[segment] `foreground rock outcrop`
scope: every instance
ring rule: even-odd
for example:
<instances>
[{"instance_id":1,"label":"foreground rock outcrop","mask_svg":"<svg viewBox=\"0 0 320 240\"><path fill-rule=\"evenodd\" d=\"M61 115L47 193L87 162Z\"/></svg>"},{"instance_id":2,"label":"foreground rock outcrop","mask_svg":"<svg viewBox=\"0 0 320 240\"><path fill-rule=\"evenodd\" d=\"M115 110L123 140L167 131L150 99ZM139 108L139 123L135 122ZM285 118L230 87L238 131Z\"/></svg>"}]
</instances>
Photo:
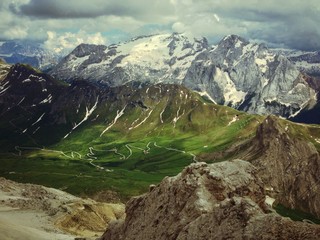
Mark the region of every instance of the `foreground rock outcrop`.
<instances>
[{"instance_id":1,"label":"foreground rock outcrop","mask_svg":"<svg viewBox=\"0 0 320 240\"><path fill-rule=\"evenodd\" d=\"M240 160L234 160L229 162L225 162L208 165L204 163L195 163L186 168L177 177L167 177L157 186L150 188L150 192L144 195L133 198L126 205L126 219L110 223L110 227L103 236L104 240L138 239L142 240L158 239L156 240L185 239L195 240L203 239L315 239L315 236L320 236L320 226L299 222L294 222L273 212L265 202L266 198L262 182L257 176L257 169L248 162Z\"/></svg>"},{"instance_id":2,"label":"foreground rock outcrop","mask_svg":"<svg viewBox=\"0 0 320 240\"><path fill-rule=\"evenodd\" d=\"M28 239L32 240L55 239L60 240L73 239L77 236L86 237L86 239L95 239L104 232L110 221L124 217L124 206L121 204L113 204L101 203L88 199L82 199L56 189L43 187L39 185L17 183L0 177L0 239Z\"/></svg>"}]
</instances>

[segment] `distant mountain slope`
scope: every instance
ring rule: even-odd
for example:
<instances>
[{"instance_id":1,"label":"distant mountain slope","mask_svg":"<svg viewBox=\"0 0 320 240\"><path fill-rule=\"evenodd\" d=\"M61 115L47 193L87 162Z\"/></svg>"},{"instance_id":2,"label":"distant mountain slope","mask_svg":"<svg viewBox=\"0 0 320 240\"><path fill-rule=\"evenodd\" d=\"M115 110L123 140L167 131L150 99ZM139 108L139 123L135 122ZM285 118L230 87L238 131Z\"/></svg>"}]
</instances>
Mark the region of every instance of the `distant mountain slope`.
<instances>
[{"instance_id":1,"label":"distant mountain slope","mask_svg":"<svg viewBox=\"0 0 320 240\"><path fill-rule=\"evenodd\" d=\"M26 41L18 40L14 41L8 41L0 42L0 58L4 59L8 63L12 64L19 63L28 64L36 68L44 70L48 69L56 65L63 55L63 53L57 53L52 50L48 50L43 47L41 43L34 41Z\"/></svg>"},{"instance_id":2,"label":"distant mountain slope","mask_svg":"<svg viewBox=\"0 0 320 240\"><path fill-rule=\"evenodd\" d=\"M282 50L283 53L287 56L289 60L293 62L298 69L302 72L306 73L310 75L320 77L320 51L306 52L300 51L286 50Z\"/></svg>"},{"instance_id":3,"label":"distant mountain slope","mask_svg":"<svg viewBox=\"0 0 320 240\"><path fill-rule=\"evenodd\" d=\"M292 117L298 114L302 109L311 108L316 104L317 100L316 90L309 86L305 80L307 77L298 70L285 56L273 53L264 44L253 44L238 36L232 35L226 37L216 46L209 46L206 39L190 39L182 34L174 34L170 35L157 35L133 39L127 42L111 46L80 45L57 65L50 73L57 78L67 80L78 78L100 84L111 86L120 86L134 81L138 85L163 83L176 84L181 84L206 96L214 102L252 113L267 114L274 114L284 117Z\"/></svg>"}]
</instances>

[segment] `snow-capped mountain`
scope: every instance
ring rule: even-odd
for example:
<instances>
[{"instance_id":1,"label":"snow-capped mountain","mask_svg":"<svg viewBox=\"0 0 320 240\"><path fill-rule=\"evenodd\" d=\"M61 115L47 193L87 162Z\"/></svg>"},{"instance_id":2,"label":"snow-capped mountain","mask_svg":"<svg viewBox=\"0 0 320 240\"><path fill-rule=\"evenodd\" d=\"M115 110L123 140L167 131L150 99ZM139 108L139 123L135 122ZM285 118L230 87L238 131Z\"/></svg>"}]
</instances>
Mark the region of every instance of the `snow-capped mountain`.
<instances>
[{"instance_id":1,"label":"snow-capped mountain","mask_svg":"<svg viewBox=\"0 0 320 240\"><path fill-rule=\"evenodd\" d=\"M70 80L79 78L112 86L119 86L129 82L137 82L145 84L166 83L181 84L206 96L214 102L230 106L253 113L266 114L274 114L286 117L293 117L305 108L310 108L317 102L317 92L311 88L305 80L305 77L294 64L283 55L275 53L262 44L251 43L241 37L234 35L226 36L217 46L209 46L206 38L192 39L182 34L171 34L167 34L136 38L124 43L108 46L83 44L79 46L66 57L51 71L52 75L61 79Z\"/></svg>"},{"instance_id":2,"label":"snow-capped mountain","mask_svg":"<svg viewBox=\"0 0 320 240\"><path fill-rule=\"evenodd\" d=\"M202 92L206 91L217 103L231 106L235 108L247 111L251 113L268 114L274 114L286 117L294 116L302 109L315 103L317 98L315 90L311 88L305 80L303 75L299 71L285 56L272 53L264 44L253 44L238 36L234 35L226 36L215 48L202 52L193 62L184 81L184 85L192 89L197 89Z\"/></svg>"},{"instance_id":3,"label":"snow-capped mountain","mask_svg":"<svg viewBox=\"0 0 320 240\"><path fill-rule=\"evenodd\" d=\"M107 47L102 45L97 45L81 44L58 64L51 73L59 78L69 80L76 78L82 78L87 80L101 82L113 86L118 86L132 81L156 83L164 82L167 83L181 83L184 79L187 72L190 67L192 62L199 53L205 50L209 47L206 39L192 40L181 34L166 34L145 37L139 37L117 45L111 45Z\"/></svg>"},{"instance_id":4,"label":"snow-capped mountain","mask_svg":"<svg viewBox=\"0 0 320 240\"><path fill-rule=\"evenodd\" d=\"M8 63L12 64L19 63L24 63L40 69L45 70L57 64L62 57L62 55L48 50L43 47L41 43L37 42L29 41L6 41L0 43L0 58L4 59Z\"/></svg>"}]
</instances>

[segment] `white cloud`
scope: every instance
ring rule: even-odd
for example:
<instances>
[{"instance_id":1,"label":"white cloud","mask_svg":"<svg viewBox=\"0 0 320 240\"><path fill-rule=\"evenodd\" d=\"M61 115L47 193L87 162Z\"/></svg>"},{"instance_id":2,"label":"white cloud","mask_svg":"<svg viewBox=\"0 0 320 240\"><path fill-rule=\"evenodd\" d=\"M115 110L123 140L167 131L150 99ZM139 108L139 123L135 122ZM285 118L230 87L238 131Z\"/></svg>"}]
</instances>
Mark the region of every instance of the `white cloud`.
<instances>
[{"instance_id":1,"label":"white cloud","mask_svg":"<svg viewBox=\"0 0 320 240\"><path fill-rule=\"evenodd\" d=\"M187 28L183 23L179 22L175 22L172 26L172 30L175 32L182 33L182 32L186 32Z\"/></svg>"},{"instance_id":2,"label":"white cloud","mask_svg":"<svg viewBox=\"0 0 320 240\"><path fill-rule=\"evenodd\" d=\"M52 31L48 31L47 34L47 39L44 43L45 48L50 49L56 52L57 53L59 53L63 51L70 50L74 49L75 47L82 43L99 44L106 44L107 42L108 41L104 38L100 32L92 34L89 34L82 30L77 33L66 32L61 34Z\"/></svg>"},{"instance_id":3,"label":"white cloud","mask_svg":"<svg viewBox=\"0 0 320 240\"><path fill-rule=\"evenodd\" d=\"M12 39L23 39L27 37L28 36L27 29L26 27L16 26L10 28L5 31L4 30L3 36L4 34L5 38Z\"/></svg>"}]
</instances>

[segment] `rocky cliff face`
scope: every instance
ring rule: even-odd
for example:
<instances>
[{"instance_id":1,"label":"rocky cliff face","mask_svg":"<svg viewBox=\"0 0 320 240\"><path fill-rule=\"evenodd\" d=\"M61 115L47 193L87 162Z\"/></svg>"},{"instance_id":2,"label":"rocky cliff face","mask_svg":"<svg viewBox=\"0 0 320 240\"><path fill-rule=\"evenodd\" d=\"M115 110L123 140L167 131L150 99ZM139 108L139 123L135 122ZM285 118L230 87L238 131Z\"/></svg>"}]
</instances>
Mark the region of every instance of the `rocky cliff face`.
<instances>
[{"instance_id":1,"label":"rocky cliff face","mask_svg":"<svg viewBox=\"0 0 320 240\"><path fill-rule=\"evenodd\" d=\"M155 239L163 240L178 239L255 239L312 239L320 234L320 227L304 223L293 222L270 211L265 202L265 192L263 184L257 175L257 169L247 162L240 160L235 160L230 162L226 162L209 165L202 163L193 164L186 168L177 177L166 178L158 185L150 188L150 193L131 199L126 205L126 219L122 221L116 221L103 236L104 240Z\"/></svg>"},{"instance_id":2,"label":"rocky cliff face","mask_svg":"<svg viewBox=\"0 0 320 240\"><path fill-rule=\"evenodd\" d=\"M110 86L118 86L130 82L137 82L141 84L154 84L159 83L182 84L191 89L199 92L217 103L226 105L252 113L267 114L271 113L285 117L293 116L303 109L314 105L317 99L316 91L307 84L299 70L285 56L277 54L271 51L263 44L254 44L236 35L230 35L221 40L217 46L209 46L206 39L191 39L181 34L174 34L170 35L158 35L137 38L117 45L104 46L81 44L69 55L60 62L51 72L55 76L61 79L70 80L80 78L97 83L106 84Z\"/></svg>"},{"instance_id":3,"label":"rocky cliff face","mask_svg":"<svg viewBox=\"0 0 320 240\"><path fill-rule=\"evenodd\" d=\"M225 38L213 49L205 51L197 56L190 68L183 83L189 88L207 92L217 103L231 106L238 109L252 113L267 114L274 114L286 117L292 116L296 114L302 109L311 104L315 104L316 96L316 91L310 87L296 67L284 56L272 53L264 44L253 44L238 36L232 35Z\"/></svg>"},{"instance_id":4,"label":"rocky cliff face","mask_svg":"<svg viewBox=\"0 0 320 240\"><path fill-rule=\"evenodd\" d=\"M290 208L297 209L308 212L320 218L320 157L318 152L314 145L293 128L294 126L280 122L277 118L270 116L264 120L264 121L258 128L256 136L250 144L249 152L253 153L253 156L247 157L243 156L252 162L258 169L258 173L268 190L268 194L277 199L278 202ZM307 132L304 134L311 134Z\"/></svg>"}]
</instances>

